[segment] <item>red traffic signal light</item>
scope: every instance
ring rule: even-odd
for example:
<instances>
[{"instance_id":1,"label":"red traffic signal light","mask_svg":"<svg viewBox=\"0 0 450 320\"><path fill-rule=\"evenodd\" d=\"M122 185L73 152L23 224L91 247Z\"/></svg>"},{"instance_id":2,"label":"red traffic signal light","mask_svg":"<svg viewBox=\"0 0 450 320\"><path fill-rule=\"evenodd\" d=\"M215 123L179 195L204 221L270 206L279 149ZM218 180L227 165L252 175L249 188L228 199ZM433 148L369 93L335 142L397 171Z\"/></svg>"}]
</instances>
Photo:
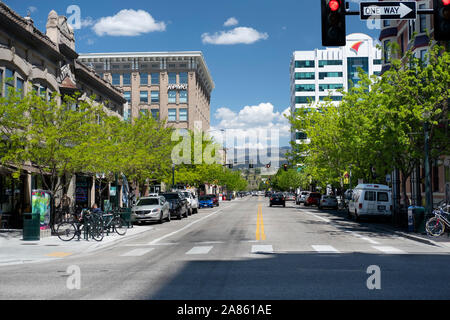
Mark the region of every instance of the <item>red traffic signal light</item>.
<instances>
[{"instance_id":1,"label":"red traffic signal light","mask_svg":"<svg viewBox=\"0 0 450 320\"><path fill-rule=\"evenodd\" d=\"M271 165L270 164L266 164L266 168L270 168Z\"/></svg>"},{"instance_id":2,"label":"red traffic signal light","mask_svg":"<svg viewBox=\"0 0 450 320\"><path fill-rule=\"evenodd\" d=\"M338 1L336 0L331 0L328 5L331 11L337 11L339 9L340 5Z\"/></svg>"},{"instance_id":3,"label":"red traffic signal light","mask_svg":"<svg viewBox=\"0 0 450 320\"><path fill-rule=\"evenodd\" d=\"M434 0L434 36L435 40L440 41L446 41L450 40L450 0Z\"/></svg>"},{"instance_id":4,"label":"red traffic signal light","mask_svg":"<svg viewBox=\"0 0 450 320\"><path fill-rule=\"evenodd\" d=\"M283 165L284 171L287 171L288 165L286 164Z\"/></svg>"},{"instance_id":5,"label":"red traffic signal light","mask_svg":"<svg viewBox=\"0 0 450 320\"><path fill-rule=\"evenodd\" d=\"M346 42L346 17L345 0L321 0L321 7L322 29L322 46L345 46Z\"/></svg>"}]
</instances>

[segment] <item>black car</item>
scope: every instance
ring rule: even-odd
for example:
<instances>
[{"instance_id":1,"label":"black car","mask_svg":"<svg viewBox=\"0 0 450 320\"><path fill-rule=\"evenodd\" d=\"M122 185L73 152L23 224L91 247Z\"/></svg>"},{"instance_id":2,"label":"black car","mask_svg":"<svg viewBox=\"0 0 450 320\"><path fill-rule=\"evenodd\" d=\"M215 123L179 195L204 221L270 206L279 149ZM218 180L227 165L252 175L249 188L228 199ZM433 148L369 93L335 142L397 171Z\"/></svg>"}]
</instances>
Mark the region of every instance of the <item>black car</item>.
<instances>
[{"instance_id":1,"label":"black car","mask_svg":"<svg viewBox=\"0 0 450 320\"><path fill-rule=\"evenodd\" d=\"M266 191L265 193L265 197L271 197L272 193L271 191Z\"/></svg>"},{"instance_id":2,"label":"black car","mask_svg":"<svg viewBox=\"0 0 450 320\"><path fill-rule=\"evenodd\" d=\"M286 201L285 197L283 193L275 193L270 196L270 207L272 207L272 205L282 205L284 208L285 206L285 201Z\"/></svg>"},{"instance_id":3,"label":"black car","mask_svg":"<svg viewBox=\"0 0 450 320\"><path fill-rule=\"evenodd\" d=\"M164 197L169 204L170 212L171 217L174 216L181 220L183 216L188 217L189 212L188 210L187 199L180 194L182 193L176 192L168 192L166 193L160 193L160 195Z\"/></svg>"}]
</instances>

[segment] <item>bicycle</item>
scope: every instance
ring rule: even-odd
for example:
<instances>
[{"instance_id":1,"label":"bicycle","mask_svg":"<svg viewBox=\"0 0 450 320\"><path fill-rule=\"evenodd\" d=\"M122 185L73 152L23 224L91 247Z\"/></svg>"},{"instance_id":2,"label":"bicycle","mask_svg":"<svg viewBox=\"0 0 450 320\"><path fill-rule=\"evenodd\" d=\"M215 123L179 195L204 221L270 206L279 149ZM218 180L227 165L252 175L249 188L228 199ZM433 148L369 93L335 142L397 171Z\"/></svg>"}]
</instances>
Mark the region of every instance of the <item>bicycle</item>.
<instances>
[{"instance_id":1,"label":"bicycle","mask_svg":"<svg viewBox=\"0 0 450 320\"><path fill-rule=\"evenodd\" d=\"M79 241L83 232L84 233L84 237L87 241L90 237L96 241L102 241L104 234L104 226L102 217L85 209L81 213L81 217L74 215L73 217L73 221L65 221L58 225L57 231L57 235L60 240L65 241L71 241L76 235Z\"/></svg>"},{"instance_id":2,"label":"bicycle","mask_svg":"<svg viewBox=\"0 0 450 320\"><path fill-rule=\"evenodd\" d=\"M431 217L426 223L426 229L427 233L431 235L436 237L440 236L444 233L445 229L445 225L446 226L450 228L450 213L443 210L443 206L433 211L434 217Z\"/></svg>"},{"instance_id":3,"label":"bicycle","mask_svg":"<svg viewBox=\"0 0 450 320\"><path fill-rule=\"evenodd\" d=\"M118 234L122 236L126 234L127 230L127 224L124 219L121 218L120 212L114 211L111 212L103 215L103 219L107 221L105 223L103 228L107 231L107 235L109 235L109 232L114 232L114 231Z\"/></svg>"}]
</instances>

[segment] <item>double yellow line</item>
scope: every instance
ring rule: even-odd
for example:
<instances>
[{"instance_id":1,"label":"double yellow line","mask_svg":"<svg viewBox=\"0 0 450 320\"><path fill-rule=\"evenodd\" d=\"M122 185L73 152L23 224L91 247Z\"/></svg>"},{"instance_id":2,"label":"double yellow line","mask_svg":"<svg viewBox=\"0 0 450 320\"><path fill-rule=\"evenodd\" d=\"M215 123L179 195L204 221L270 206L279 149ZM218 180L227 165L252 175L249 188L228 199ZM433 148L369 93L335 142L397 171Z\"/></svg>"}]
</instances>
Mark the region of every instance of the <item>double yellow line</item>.
<instances>
[{"instance_id":1,"label":"double yellow line","mask_svg":"<svg viewBox=\"0 0 450 320\"><path fill-rule=\"evenodd\" d=\"M256 240L266 240L266 236L264 232L264 226L262 212L262 207L260 203L258 206L257 224L256 233Z\"/></svg>"}]
</instances>

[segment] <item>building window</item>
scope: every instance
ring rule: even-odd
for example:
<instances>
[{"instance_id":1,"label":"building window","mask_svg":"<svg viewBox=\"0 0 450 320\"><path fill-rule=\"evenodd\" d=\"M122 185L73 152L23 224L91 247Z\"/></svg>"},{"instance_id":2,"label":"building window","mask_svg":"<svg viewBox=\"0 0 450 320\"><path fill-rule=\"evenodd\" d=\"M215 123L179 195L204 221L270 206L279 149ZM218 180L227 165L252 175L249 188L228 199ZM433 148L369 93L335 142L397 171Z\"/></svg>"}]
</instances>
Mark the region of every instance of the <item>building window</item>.
<instances>
[{"instance_id":1,"label":"building window","mask_svg":"<svg viewBox=\"0 0 450 320\"><path fill-rule=\"evenodd\" d=\"M151 73L151 84L154 85L159 85L160 83L160 74L158 73Z\"/></svg>"},{"instance_id":2,"label":"building window","mask_svg":"<svg viewBox=\"0 0 450 320\"><path fill-rule=\"evenodd\" d=\"M329 65L342 65L342 60L319 60L319 67L323 67Z\"/></svg>"},{"instance_id":3,"label":"building window","mask_svg":"<svg viewBox=\"0 0 450 320\"><path fill-rule=\"evenodd\" d=\"M140 109L140 117L147 117L148 115L148 110L146 109Z\"/></svg>"},{"instance_id":4,"label":"building window","mask_svg":"<svg viewBox=\"0 0 450 320\"><path fill-rule=\"evenodd\" d=\"M390 26L390 20L383 20L383 27L387 27Z\"/></svg>"},{"instance_id":5,"label":"building window","mask_svg":"<svg viewBox=\"0 0 450 320\"><path fill-rule=\"evenodd\" d=\"M295 87L295 91L298 92L314 92L315 90L315 84L296 84Z\"/></svg>"},{"instance_id":6,"label":"building window","mask_svg":"<svg viewBox=\"0 0 450 320\"><path fill-rule=\"evenodd\" d=\"M140 85L148 85L148 74L146 73L140 73Z\"/></svg>"},{"instance_id":7,"label":"building window","mask_svg":"<svg viewBox=\"0 0 450 320\"><path fill-rule=\"evenodd\" d=\"M306 133L302 132L296 132L295 137L296 135L296 140L303 140L307 139L307 137Z\"/></svg>"},{"instance_id":8,"label":"building window","mask_svg":"<svg viewBox=\"0 0 450 320\"><path fill-rule=\"evenodd\" d=\"M374 59L373 62L374 65L381 65L382 64L382 60L380 59Z\"/></svg>"},{"instance_id":9,"label":"building window","mask_svg":"<svg viewBox=\"0 0 450 320\"><path fill-rule=\"evenodd\" d=\"M159 91L151 91L151 103L159 103Z\"/></svg>"},{"instance_id":10,"label":"building window","mask_svg":"<svg viewBox=\"0 0 450 320\"><path fill-rule=\"evenodd\" d=\"M176 121L176 109L168 109L168 121L172 121L172 122Z\"/></svg>"},{"instance_id":11,"label":"building window","mask_svg":"<svg viewBox=\"0 0 450 320\"><path fill-rule=\"evenodd\" d=\"M168 67L171 68L175 68L176 67L175 64L168 64Z\"/></svg>"},{"instance_id":12,"label":"building window","mask_svg":"<svg viewBox=\"0 0 450 320\"><path fill-rule=\"evenodd\" d=\"M124 93L124 97L128 103L131 103L131 91L125 91Z\"/></svg>"},{"instance_id":13,"label":"building window","mask_svg":"<svg viewBox=\"0 0 450 320\"><path fill-rule=\"evenodd\" d=\"M184 108L180 109L179 110L179 120L182 121L188 121L188 109Z\"/></svg>"},{"instance_id":14,"label":"building window","mask_svg":"<svg viewBox=\"0 0 450 320\"><path fill-rule=\"evenodd\" d=\"M140 101L141 103L145 103L148 104L148 91L141 91L140 94Z\"/></svg>"},{"instance_id":15,"label":"building window","mask_svg":"<svg viewBox=\"0 0 450 320\"><path fill-rule=\"evenodd\" d=\"M179 83L182 84L187 84L188 82L188 76L187 72L180 72L179 75Z\"/></svg>"},{"instance_id":16,"label":"building window","mask_svg":"<svg viewBox=\"0 0 450 320\"><path fill-rule=\"evenodd\" d=\"M131 85L131 74L129 73L124 73L123 76L123 86L127 86Z\"/></svg>"},{"instance_id":17,"label":"building window","mask_svg":"<svg viewBox=\"0 0 450 320\"><path fill-rule=\"evenodd\" d=\"M425 33L427 28L427 22L426 15L421 14L420 16L419 14L419 32L421 33ZM420 4L419 7L419 9L425 9L425 4Z\"/></svg>"},{"instance_id":18,"label":"building window","mask_svg":"<svg viewBox=\"0 0 450 320\"><path fill-rule=\"evenodd\" d=\"M389 42L390 44L389 40L386 40L384 43L384 57L385 63L388 63L390 59L390 56L389 52L390 48L389 47Z\"/></svg>"},{"instance_id":19,"label":"building window","mask_svg":"<svg viewBox=\"0 0 450 320\"><path fill-rule=\"evenodd\" d=\"M333 77L343 77L343 73L341 72L320 72L319 75L319 79L322 80L326 78Z\"/></svg>"},{"instance_id":20,"label":"building window","mask_svg":"<svg viewBox=\"0 0 450 320\"><path fill-rule=\"evenodd\" d=\"M343 85L341 84L319 84L319 91L331 90L342 89L343 87Z\"/></svg>"},{"instance_id":21,"label":"building window","mask_svg":"<svg viewBox=\"0 0 450 320\"><path fill-rule=\"evenodd\" d=\"M185 90L180 90L179 93L179 102L182 103L188 103L187 91Z\"/></svg>"},{"instance_id":22,"label":"building window","mask_svg":"<svg viewBox=\"0 0 450 320\"><path fill-rule=\"evenodd\" d=\"M170 103L175 104L176 102L176 92L175 90L172 90L168 91L168 103Z\"/></svg>"},{"instance_id":23,"label":"building window","mask_svg":"<svg viewBox=\"0 0 450 320\"><path fill-rule=\"evenodd\" d=\"M23 98L24 94L24 80L20 79L22 78L17 78L16 81L16 89L20 94Z\"/></svg>"},{"instance_id":24,"label":"building window","mask_svg":"<svg viewBox=\"0 0 450 320\"><path fill-rule=\"evenodd\" d=\"M151 109L151 113L152 117L156 120L159 120L159 110L157 109Z\"/></svg>"},{"instance_id":25,"label":"building window","mask_svg":"<svg viewBox=\"0 0 450 320\"><path fill-rule=\"evenodd\" d=\"M14 90L14 71L7 68L5 70L5 96L9 96L10 92L10 90Z\"/></svg>"},{"instance_id":26,"label":"building window","mask_svg":"<svg viewBox=\"0 0 450 320\"><path fill-rule=\"evenodd\" d=\"M295 103L297 104L301 104L313 102L315 101L315 97L313 96L296 96L295 99Z\"/></svg>"},{"instance_id":27,"label":"building window","mask_svg":"<svg viewBox=\"0 0 450 320\"><path fill-rule=\"evenodd\" d=\"M169 74L168 72L169 82L167 83L171 84L175 84L177 83L176 80L176 73L170 72Z\"/></svg>"},{"instance_id":28,"label":"building window","mask_svg":"<svg viewBox=\"0 0 450 320\"><path fill-rule=\"evenodd\" d=\"M315 73L313 72L297 72L299 73L295 73L295 79L298 80L311 80L315 79Z\"/></svg>"},{"instance_id":29,"label":"building window","mask_svg":"<svg viewBox=\"0 0 450 320\"><path fill-rule=\"evenodd\" d=\"M46 99L47 95L47 89L46 87L41 85L39 88L39 95L42 99Z\"/></svg>"},{"instance_id":30,"label":"building window","mask_svg":"<svg viewBox=\"0 0 450 320\"><path fill-rule=\"evenodd\" d=\"M120 74L114 73L112 75L112 85L115 85L120 86Z\"/></svg>"},{"instance_id":31,"label":"building window","mask_svg":"<svg viewBox=\"0 0 450 320\"><path fill-rule=\"evenodd\" d=\"M426 62L425 60L426 56L425 58L427 52L426 48L425 50L420 50L420 60L424 62Z\"/></svg>"},{"instance_id":32,"label":"building window","mask_svg":"<svg viewBox=\"0 0 450 320\"><path fill-rule=\"evenodd\" d=\"M320 96L319 99L321 101L328 100L328 99L332 101L342 101L342 96Z\"/></svg>"},{"instance_id":33,"label":"building window","mask_svg":"<svg viewBox=\"0 0 450 320\"><path fill-rule=\"evenodd\" d=\"M295 61L295 68L314 68L315 66L315 61L313 60L302 60L300 61Z\"/></svg>"}]
</instances>

